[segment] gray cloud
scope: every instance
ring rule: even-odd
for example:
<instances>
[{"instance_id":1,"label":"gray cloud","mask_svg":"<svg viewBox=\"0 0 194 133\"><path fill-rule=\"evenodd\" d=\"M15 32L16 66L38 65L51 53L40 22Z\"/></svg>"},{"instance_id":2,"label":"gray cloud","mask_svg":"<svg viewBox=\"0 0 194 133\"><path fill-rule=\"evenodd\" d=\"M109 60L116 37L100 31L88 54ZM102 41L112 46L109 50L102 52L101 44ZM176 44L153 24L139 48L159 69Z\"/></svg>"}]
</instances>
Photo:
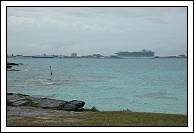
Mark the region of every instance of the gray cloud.
<instances>
[{"instance_id":1,"label":"gray cloud","mask_svg":"<svg viewBox=\"0 0 194 133\"><path fill-rule=\"evenodd\" d=\"M43 54L42 52L49 54L69 54L76 51L80 55L85 55L95 53L100 53L106 55L114 54L116 51L121 50L137 51L145 48L152 50L161 55L170 55L172 51L166 50L170 44L174 54L187 54L186 33L187 35L187 11L185 7L8 7L7 25L8 31L8 54ZM26 50L31 49L30 52Z\"/></svg>"}]
</instances>

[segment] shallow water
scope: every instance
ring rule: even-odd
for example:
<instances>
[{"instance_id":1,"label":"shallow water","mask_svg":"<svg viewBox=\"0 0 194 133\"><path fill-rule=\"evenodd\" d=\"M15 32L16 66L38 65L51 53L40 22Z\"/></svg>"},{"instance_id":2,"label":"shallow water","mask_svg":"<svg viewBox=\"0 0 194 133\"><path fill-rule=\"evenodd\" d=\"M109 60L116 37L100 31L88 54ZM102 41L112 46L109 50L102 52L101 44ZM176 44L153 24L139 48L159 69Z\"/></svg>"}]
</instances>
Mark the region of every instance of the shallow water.
<instances>
[{"instance_id":1,"label":"shallow water","mask_svg":"<svg viewBox=\"0 0 194 133\"><path fill-rule=\"evenodd\" d=\"M142 112L154 112L180 114L187 114L187 59L113 59L45 59L37 58L39 59L29 58L7 58L8 62L21 63L25 65L13 66L13 69L18 69L22 71L7 71L7 92L28 94L34 96L41 96L64 100L82 100L86 102L84 108L91 108L93 105L102 111L117 110L125 110L130 109L131 111ZM51 66L52 76L50 73L50 66Z\"/></svg>"}]
</instances>

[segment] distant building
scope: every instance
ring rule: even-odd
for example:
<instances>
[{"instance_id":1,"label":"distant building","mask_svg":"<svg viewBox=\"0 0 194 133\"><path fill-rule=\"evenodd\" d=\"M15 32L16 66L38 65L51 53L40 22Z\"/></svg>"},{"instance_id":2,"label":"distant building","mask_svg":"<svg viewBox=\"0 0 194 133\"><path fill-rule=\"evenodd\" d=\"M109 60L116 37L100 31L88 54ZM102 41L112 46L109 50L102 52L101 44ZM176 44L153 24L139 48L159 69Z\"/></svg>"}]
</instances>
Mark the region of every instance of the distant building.
<instances>
[{"instance_id":1,"label":"distant building","mask_svg":"<svg viewBox=\"0 0 194 133\"><path fill-rule=\"evenodd\" d=\"M93 54L92 57L95 58L103 58L104 56L100 54Z\"/></svg>"},{"instance_id":2,"label":"distant building","mask_svg":"<svg viewBox=\"0 0 194 133\"><path fill-rule=\"evenodd\" d=\"M16 58L20 58L24 56L22 55L16 55Z\"/></svg>"},{"instance_id":3,"label":"distant building","mask_svg":"<svg viewBox=\"0 0 194 133\"><path fill-rule=\"evenodd\" d=\"M72 53L71 56L73 58L77 58L77 53Z\"/></svg>"}]
</instances>

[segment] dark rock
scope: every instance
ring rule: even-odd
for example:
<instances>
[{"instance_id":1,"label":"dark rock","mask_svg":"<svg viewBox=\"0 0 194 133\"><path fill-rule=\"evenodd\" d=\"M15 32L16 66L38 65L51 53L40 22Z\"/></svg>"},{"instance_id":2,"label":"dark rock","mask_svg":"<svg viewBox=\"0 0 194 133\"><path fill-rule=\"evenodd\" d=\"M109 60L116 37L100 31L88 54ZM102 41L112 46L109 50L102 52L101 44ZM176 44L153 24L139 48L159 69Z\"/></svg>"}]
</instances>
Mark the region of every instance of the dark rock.
<instances>
[{"instance_id":1,"label":"dark rock","mask_svg":"<svg viewBox=\"0 0 194 133\"><path fill-rule=\"evenodd\" d=\"M34 98L33 97L32 102L39 104L42 108L58 108L59 104L65 101L52 99L44 98Z\"/></svg>"},{"instance_id":2,"label":"dark rock","mask_svg":"<svg viewBox=\"0 0 194 133\"><path fill-rule=\"evenodd\" d=\"M85 111L85 109L81 107L82 108L77 108L77 111Z\"/></svg>"},{"instance_id":3,"label":"dark rock","mask_svg":"<svg viewBox=\"0 0 194 133\"><path fill-rule=\"evenodd\" d=\"M9 63L8 61L7 65L20 65L16 63Z\"/></svg>"},{"instance_id":4,"label":"dark rock","mask_svg":"<svg viewBox=\"0 0 194 133\"><path fill-rule=\"evenodd\" d=\"M77 107L74 105L68 102L63 102L61 103L60 103L57 109L61 110L70 111L77 111Z\"/></svg>"},{"instance_id":5,"label":"dark rock","mask_svg":"<svg viewBox=\"0 0 194 133\"><path fill-rule=\"evenodd\" d=\"M14 95L14 93L7 93L7 95Z\"/></svg>"},{"instance_id":6,"label":"dark rock","mask_svg":"<svg viewBox=\"0 0 194 133\"><path fill-rule=\"evenodd\" d=\"M42 107L42 109L50 109L52 108L46 107Z\"/></svg>"},{"instance_id":7,"label":"dark rock","mask_svg":"<svg viewBox=\"0 0 194 133\"><path fill-rule=\"evenodd\" d=\"M8 69L8 71L20 71L22 70L14 69Z\"/></svg>"},{"instance_id":8,"label":"dark rock","mask_svg":"<svg viewBox=\"0 0 194 133\"><path fill-rule=\"evenodd\" d=\"M80 108L84 106L85 104L85 102L77 100L73 100L69 102L74 105L78 108Z\"/></svg>"},{"instance_id":9,"label":"dark rock","mask_svg":"<svg viewBox=\"0 0 194 133\"><path fill-rule=\"evenodd\" d=\"M7 65L7 68L12 68L12 66L11 65Z\"/></svg>"},{"instance_id":10,"label":"dark rock","mask_svg":"<svg viewBox=\"0 0 194 133\"><path fill-rule=\"evenodd\" d=\"M19 94L17 95L24 96L28 96L30 95L23 94Z\"/></svg>"},{"instance_id":11,"label":"dark rock","mask_svg":"<svg viewBox=\"0 0 194 133\"><path fill-rule=\"evenodd\" d=\"M7 106L25 106L36 107L46 109L55 109L69 111L84 111L86 110L82 107L85 105L85 102L77 100L70 101L70 102L62 100L58 100L45 98L36 97L32 97L28 95L19 94L9 93L7 95L7 100L12 104L7 104Z\"/></svg>"},{"instance_id":12,"label":"dark rock","mask_svg":"<svg viewBox=\"0 0 194 133\"><path fill-rule=\"evenodd\" d=\"M56 108L60 110L73 111L82 111L86 110L82 107L85 105L85 102L76 100L75 100L68 102L64 102L60 103L58 107Z\"/></svg>"}]
</instances>

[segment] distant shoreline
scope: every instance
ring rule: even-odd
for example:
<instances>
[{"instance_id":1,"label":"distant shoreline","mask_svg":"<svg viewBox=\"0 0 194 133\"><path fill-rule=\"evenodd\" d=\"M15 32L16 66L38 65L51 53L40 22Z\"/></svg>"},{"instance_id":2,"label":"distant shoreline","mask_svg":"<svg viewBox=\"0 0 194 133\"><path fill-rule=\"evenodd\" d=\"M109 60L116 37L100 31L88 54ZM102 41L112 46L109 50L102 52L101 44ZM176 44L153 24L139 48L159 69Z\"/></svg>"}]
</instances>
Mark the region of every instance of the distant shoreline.
<instances>
[{"instance_id":1,"label":"distant shoreline","mask_svg":"<svg viewBox=\"0 0 194 133\"><path fill-rule=\"evenodd\" d=\"M31 58L36 59L187 59L187 56L183 57L173 56L162 56L146 57L118 57L114 56L110 57L97 58L93 57L36 57L30 56L26 57L24 56L20 57L22 56L18 57L17 56L15 57L6 57L8 58L15 59L13 58L20 59L25 59L23 58L28 59L33 59Z\"/></svg>"}]
</instances>

